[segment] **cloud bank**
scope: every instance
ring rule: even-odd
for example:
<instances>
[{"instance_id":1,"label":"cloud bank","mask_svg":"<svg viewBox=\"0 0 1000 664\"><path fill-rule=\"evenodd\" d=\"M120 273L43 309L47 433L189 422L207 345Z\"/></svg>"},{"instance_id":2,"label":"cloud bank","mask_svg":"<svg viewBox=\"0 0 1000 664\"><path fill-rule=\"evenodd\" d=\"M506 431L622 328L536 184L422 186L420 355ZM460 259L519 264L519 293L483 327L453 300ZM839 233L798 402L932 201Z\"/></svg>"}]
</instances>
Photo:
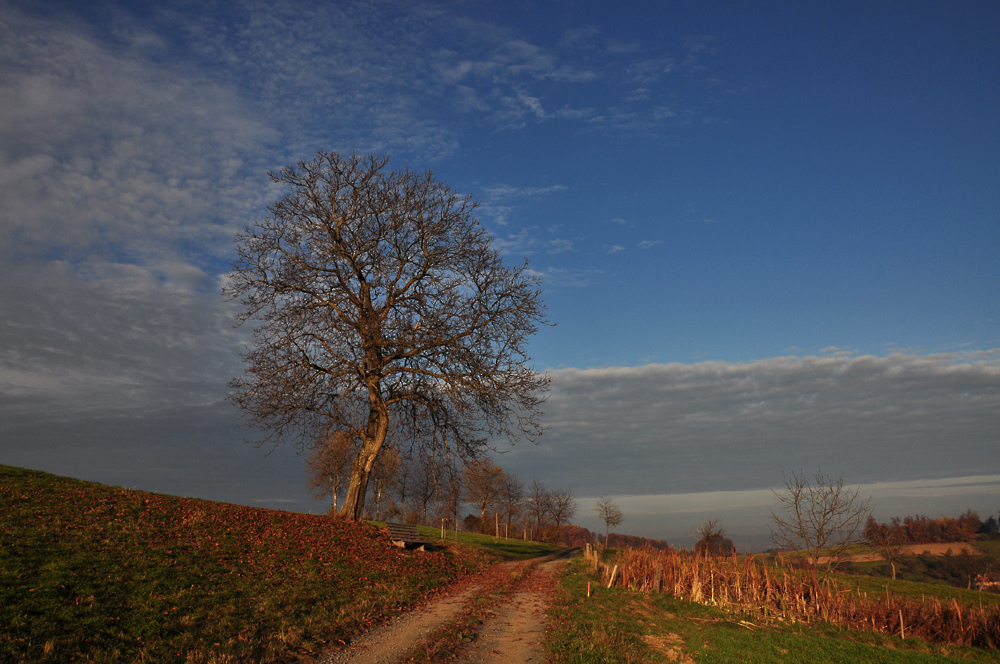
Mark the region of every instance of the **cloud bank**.
<instances>
[{"instance_id":1,"label":"cloud bank","mask_svg":"<svg viewBox=\"0 0 1000 664\"><path fill-rule=\"evenodd\" d=\"M575 486L580 495L680 493L755 489L780 485L782 473L820 467L833 475L843 471L851 483L965 476L1000 470L1000 351L964 355L923 355L898 353L883 357L781 357L745 363L710 362L596 369L567 369L552 371L553 389L545 411L550 428L536 448L514 447L503 459L528 476L537 468L551 483Z\"/></svg>"}]
</instances>

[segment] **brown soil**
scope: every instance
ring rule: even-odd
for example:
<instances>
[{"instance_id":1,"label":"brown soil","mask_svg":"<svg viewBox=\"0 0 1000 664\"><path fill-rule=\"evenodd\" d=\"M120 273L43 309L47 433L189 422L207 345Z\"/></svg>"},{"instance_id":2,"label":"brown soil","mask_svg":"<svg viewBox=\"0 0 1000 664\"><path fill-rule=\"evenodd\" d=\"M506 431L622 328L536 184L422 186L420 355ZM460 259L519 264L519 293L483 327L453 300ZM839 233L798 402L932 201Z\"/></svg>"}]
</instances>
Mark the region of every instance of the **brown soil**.
<instances>
[{"instance_id":1,"label":"brown soil","mask_svg":"<svg viewBox=\"0 0 1000 664\"><path fill-rule=\"evenodd\" d=\"M543 641L548 611L557 573L565 558L537 563L528 575L517 583L517 590L488 611L473 643L457 661L466 664L496 663L511 664L539 663L544 661ZM435 600L361 636L344 649L328 653L316 660L314 664L396 664L407 653L421 645L430 635L453 619L483 591L483 584L473 581L466 589L453 595ZM508 563L514 567L525 563Z\"/></svg>"}]
</instances>

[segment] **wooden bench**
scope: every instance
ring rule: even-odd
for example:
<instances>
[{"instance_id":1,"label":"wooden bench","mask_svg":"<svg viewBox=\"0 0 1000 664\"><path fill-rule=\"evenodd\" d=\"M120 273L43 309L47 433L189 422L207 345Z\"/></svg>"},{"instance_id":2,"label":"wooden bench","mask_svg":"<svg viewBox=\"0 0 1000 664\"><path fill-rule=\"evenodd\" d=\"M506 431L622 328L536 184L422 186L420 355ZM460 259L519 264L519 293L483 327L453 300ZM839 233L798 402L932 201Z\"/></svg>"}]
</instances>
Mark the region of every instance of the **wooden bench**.
<instances>
[{"instance_id":1,"label":"wooden bench","mask_svg":"<svg viewBox=\"0 0 1000 664\"><path fill-rule=\"evenodd\" d=\"M432 542L422 539L418 532L416 526L396 523L386 523L392 543L397 547L409 549L414 548L419 551L424 551L428 547L433 546Z\"/></svg>"}]
</instances>

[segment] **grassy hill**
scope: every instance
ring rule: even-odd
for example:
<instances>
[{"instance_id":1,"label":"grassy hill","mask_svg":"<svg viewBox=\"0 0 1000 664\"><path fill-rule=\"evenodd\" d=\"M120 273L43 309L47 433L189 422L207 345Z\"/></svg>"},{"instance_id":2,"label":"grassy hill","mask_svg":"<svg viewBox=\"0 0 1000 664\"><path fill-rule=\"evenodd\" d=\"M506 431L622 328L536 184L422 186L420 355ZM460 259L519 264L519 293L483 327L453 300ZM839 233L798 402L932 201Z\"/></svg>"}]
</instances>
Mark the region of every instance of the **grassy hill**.
<instances>
[{"instance_id":1,"label":"grassy hill","mask_svg":"<svg viewBox=\"0 0 1000 664\"><path fill-rule=\"evenodd\" d=\"M37 662L291 662L318 652L328 643L347 638L385 616L390 616L469 572L497 560L532 553L526 548L497 555L461 545L423 554L393 548L382 528L328 517L255 508L117 488L0 465L0 663Z\"/></svg>"}]
</instances>

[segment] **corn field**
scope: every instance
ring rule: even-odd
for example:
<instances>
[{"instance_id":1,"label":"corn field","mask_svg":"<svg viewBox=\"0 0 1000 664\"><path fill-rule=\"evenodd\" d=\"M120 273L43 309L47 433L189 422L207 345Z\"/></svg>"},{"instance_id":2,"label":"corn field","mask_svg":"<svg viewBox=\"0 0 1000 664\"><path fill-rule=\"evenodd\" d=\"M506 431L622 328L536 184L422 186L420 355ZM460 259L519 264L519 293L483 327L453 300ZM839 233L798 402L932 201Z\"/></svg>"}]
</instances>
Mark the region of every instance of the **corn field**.
<instances>
[{"instance_id":1,"label":"corn field","mask_svg":"<svg viewBox=\"0 0 1000 664\"><path fill-rule=\"evenodd\" d=\"M788 566L779 558L777 565L765 564L751 555L722 558L705 558L674 550L620 549L613 564L600 563L600 554L588 547L586 556L594 572L601 575L604 584L618 586L638 591L667 593L676 598L717 606L745 614L763 622L772 621L803 622L822 621L845 628L893 634L906 638L917 637L932 642L988 648L1000 648L1000 609L967 606L955 600L945 601L932 597L919 600L891 595L870 596L855 589L842 587L833 575L821 580L806 571Z\"/></svg>"}]
</instances>

